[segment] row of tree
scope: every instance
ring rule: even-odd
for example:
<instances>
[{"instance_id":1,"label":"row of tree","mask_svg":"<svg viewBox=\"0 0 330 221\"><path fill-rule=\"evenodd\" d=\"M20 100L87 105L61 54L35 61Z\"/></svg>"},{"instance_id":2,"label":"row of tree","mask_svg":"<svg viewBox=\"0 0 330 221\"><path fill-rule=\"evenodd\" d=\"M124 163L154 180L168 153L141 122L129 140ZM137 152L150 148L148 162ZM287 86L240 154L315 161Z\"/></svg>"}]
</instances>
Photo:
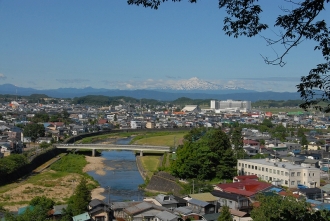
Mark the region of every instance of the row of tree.
<instances>
[{"instance_id":1,"label":"row of tree","mask_svg":"<svg viewBox=\"0 0 330 221\"><path fill-rule=\"evenodd\" d=\"M27 165L28 164L28 160L26 156L22 154L12 154L6 157L0 158L0 177L2 177L4 178L10 174Z\"/></svg>"}]
</instances>

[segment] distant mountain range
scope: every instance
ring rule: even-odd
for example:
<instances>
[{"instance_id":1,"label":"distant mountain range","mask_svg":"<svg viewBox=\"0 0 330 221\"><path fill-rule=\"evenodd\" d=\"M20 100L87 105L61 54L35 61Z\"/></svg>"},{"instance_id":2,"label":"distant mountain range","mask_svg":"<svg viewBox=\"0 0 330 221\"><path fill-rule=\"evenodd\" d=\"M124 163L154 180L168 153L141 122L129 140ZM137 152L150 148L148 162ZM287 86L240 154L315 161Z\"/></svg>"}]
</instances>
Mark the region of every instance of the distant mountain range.
<instances>
[{"instance_id":1,"label":"distant mountain range","mask_svg":"<svg viewBox=\"0 0 330 221\"><path fill-rule=\"evenodd\" d=\"M202 80L196 77L193 77L189 79L178 79L174 81L169 84L163 85L155 85L155 87L149 89L162 90L167 90L182 91L186 91L188 92L197 90L200 91L219 91L222 93L224 93L232 91L246 91L246 89L235 86L221 85L213 83L208 81Z\"/></svg>"},{"instance_id":2,"label":"distant mountain range","mask_svg":"<svg viewBox=\"0 0 330 221\"><path fill-rule=\"evenodd\" d=\"M260 100L296 100L301 98L297 92L259 92L248 90L241 88L218 88L210 89L208 84L203 90L199 87L195 87L191 86L174 90L169 88L165 88L158 90L119 90L105 89L103 88L99 89L88 87L82 89L74 88L60 88L56 89L40 90L29 88L18 87L11 84L4 84L0 86L0 94L5 94L27 96L34 94L44 94L50 97L59 98L69 98L80 97L90 95L101 95L113 97L114 96L123 96L132 97L138 99L146 98L147 99L153 99L165 101L171 101L183 97L194 99L205 99L228 100L226 99L255 101Z\"/></svg>"}]
</instances>

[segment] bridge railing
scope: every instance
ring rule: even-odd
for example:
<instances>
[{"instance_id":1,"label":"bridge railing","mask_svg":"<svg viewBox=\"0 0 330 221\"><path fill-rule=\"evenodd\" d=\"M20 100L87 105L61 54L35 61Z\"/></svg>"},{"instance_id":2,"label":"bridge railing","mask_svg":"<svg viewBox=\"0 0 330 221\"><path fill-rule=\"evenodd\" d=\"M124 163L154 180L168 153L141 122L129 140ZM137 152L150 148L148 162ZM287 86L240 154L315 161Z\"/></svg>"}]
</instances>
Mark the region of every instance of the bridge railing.
<instances>
[{"instance_id":1,"label":"bridge railing","mask_svg":"<svg viewBox=\"0 0 330 221\"><path fill-rule=\"evenodd\" d=\"M62 145L56 145L56 148L66 149L64 148L73 149L73 148L80 149L85 149L83 148L90 149L117 149L136 150L147 150L170 151L170 147L166 146L161 146L141 145L124 145L106 144L66 144Z\"/></svg>"}]
</instances>

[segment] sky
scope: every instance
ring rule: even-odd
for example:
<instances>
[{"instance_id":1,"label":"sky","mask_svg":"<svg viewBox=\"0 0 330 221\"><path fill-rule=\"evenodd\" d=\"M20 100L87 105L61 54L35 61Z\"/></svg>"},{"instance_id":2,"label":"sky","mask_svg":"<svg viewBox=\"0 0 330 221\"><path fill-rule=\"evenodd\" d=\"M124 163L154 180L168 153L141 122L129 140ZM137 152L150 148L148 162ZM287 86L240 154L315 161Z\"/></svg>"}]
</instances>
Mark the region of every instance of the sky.
<instances>
[{"instance_id":1,"label":"sky","mask_svg":"<svg viewBox=\"0 0 330 221\"><path fill-rule=\"evenodd\" d=\"M0 0L0 85L9 83L21 87L40 89L71 88L82 88L86 87L116 89L147 89L161 87L177 81L184 81L194 78L220 85L230 85L258 91L296 91L296 86L300 81L300 77L308 74L309 70L319 63L324 62L320 52L313 52L314 42L304 42L298 47L290 51L285 58L287 64L283 67L265 64L261 56L272 58L283 51L282 47L269 47L261 36L233 38L226 35L222 29L225 11L218 8L218 0L200 1L194 5L186 0L178 3L168 2L161 4L158 10L127 4L126 0L19 0ZM261 18L263 22L269 23L271 29L261 34L267 37L274 37L277 30L273 25L277 15L281 12L281 7L290 7L282 0L273 1L265 0L260 2L264 10ZM330 12L321 14L328 22L330 19Z\"/></svg>"}]
</instances>

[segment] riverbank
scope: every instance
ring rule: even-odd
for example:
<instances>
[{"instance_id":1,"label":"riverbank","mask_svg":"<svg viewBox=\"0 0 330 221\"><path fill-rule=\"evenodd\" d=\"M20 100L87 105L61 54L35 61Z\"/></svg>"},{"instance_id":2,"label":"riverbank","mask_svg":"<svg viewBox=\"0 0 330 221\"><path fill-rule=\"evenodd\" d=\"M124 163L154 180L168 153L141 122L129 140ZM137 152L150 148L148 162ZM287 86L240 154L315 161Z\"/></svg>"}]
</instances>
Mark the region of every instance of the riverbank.
<instances>
[{"instance_id":1,"label":"riverbank","mask_svg":"<svg viewBox=\"0 0 330 221\"><path fill-rule=\"evenodd\" d=\"M103 162L105 158L99 157L79 156L88 162L85 166L81 168L80 172L75 172L57 171L47 168L34 173L19 182L4 185L0 187L0 206L2 206L6 209L13 212L17 212L19 207L27 206L32 199L37 196L45 196L55 201L55 203L60 204L66 203L69 197L73 195L75 189L78 184L80 179L84 176L81 172L93 171L99 174L105 174L105 170L112 170L112 168L105 166ZM91 191L92 198L103 200L105 197L101 195L105 189L98 187ZM95 186L96 182L90 178L88 182ZM77 162L73 162L71 158L69 161L76 165L80 163ZM64 169L67 166L63 166Z\"/></svg>"},{"instance_id":2,"label":"riverbank","mask_svg":"<svg viewBox=\"0 0 330 221\"><path fill-rule=\"evenodd\" d=\"M109 167L105 166L104 162L102 162L106 159L102 157L95 157L85 156L85 158L88 164L83 168L83 172L86 173L86 172L95 171L95 173L102 176L106 174L106 170L114 170L114 168Z\"/></svg>"},{"instance_id":3,"label":"riverbank","mask_svg":"<svg viewBox=\"0 0 330 221\"><path fill-rule=\"evenodd\" d=\"M88 164L83 168L83 172L88 172L93 171L97 174L101 176L103 176L106 174L106 170L114 170L114 168L106 166L104 163L105 158L101 157L95 157L85 156L85 158ZM103 200L106 198L101 194L105 192L105 189L101 187L97 187L91 191L91 195L92 199L96 199Z\"/></svg>"}]
</instances>

